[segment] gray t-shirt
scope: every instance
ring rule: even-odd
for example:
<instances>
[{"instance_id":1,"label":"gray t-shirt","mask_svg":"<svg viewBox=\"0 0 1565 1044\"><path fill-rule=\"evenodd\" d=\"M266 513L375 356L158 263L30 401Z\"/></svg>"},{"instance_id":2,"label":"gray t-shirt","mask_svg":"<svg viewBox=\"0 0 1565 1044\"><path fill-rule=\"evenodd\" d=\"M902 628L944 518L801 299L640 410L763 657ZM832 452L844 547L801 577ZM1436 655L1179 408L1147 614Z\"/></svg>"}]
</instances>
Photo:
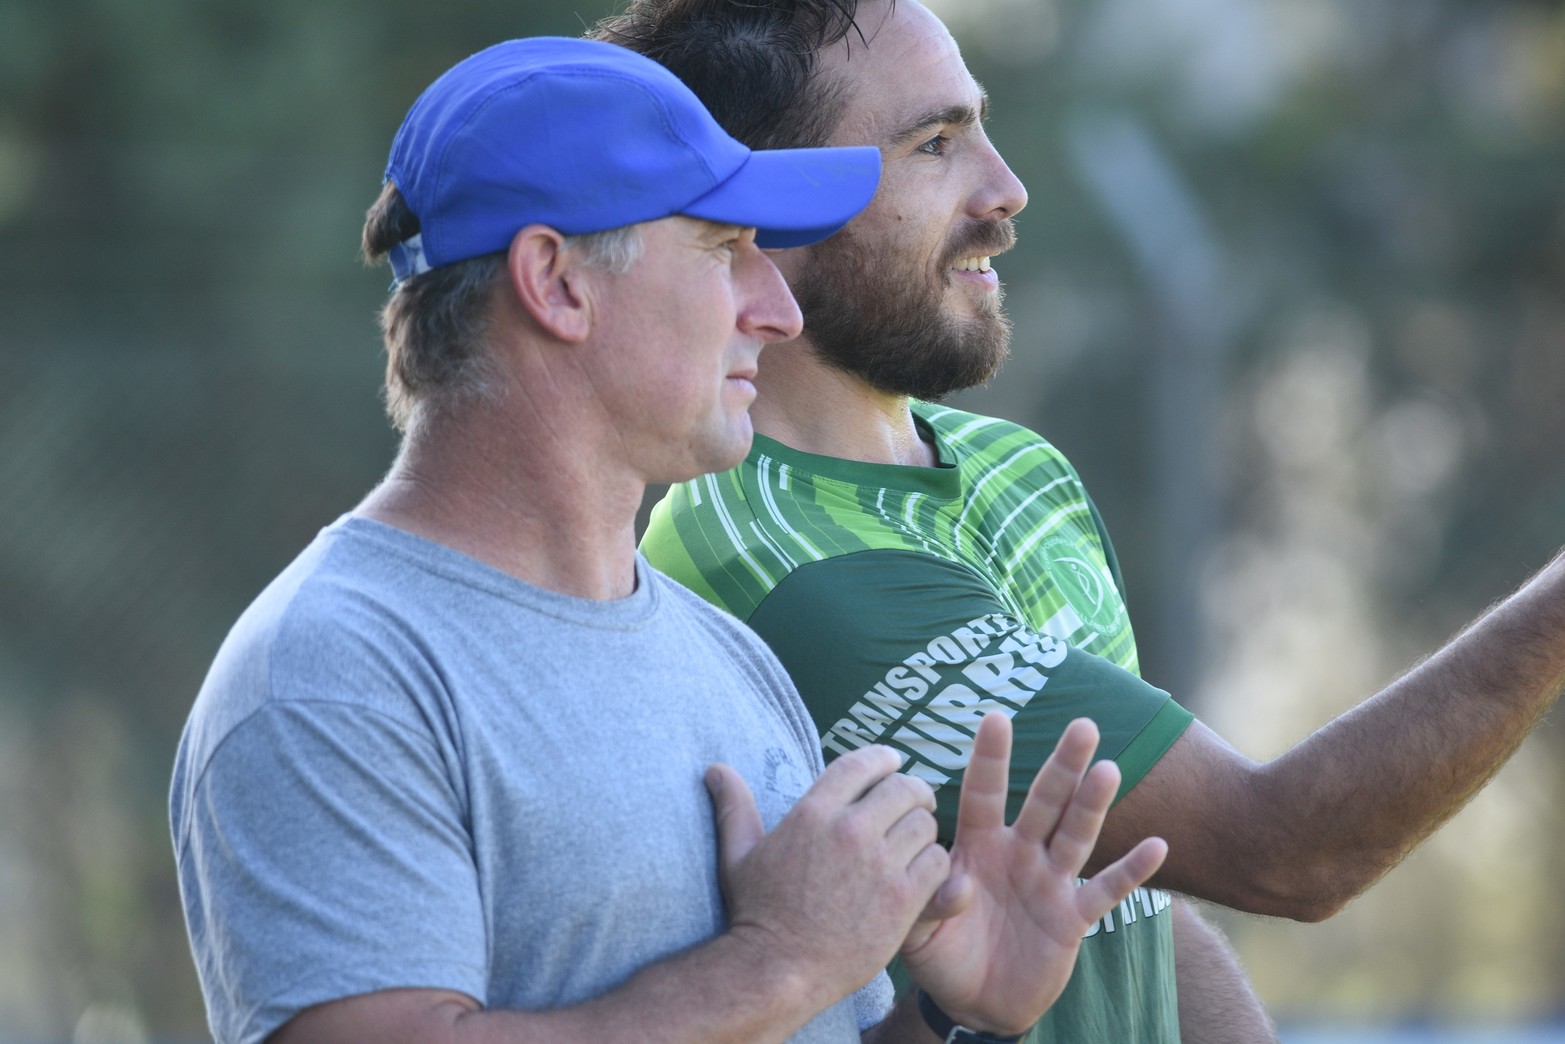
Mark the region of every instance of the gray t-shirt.
<instances>
[{"instance_id":1,"label":"gray t-shirt","mask_svg":"<svg viewBox=\"0 0 1565 1044\"><path fill-rule=\"evenodd\" d=\"M577 599L528 586L465 555L366 519L348 516L327 529L253 602L225 641L196 701L177 754L171 797L171 824L188 927L214 1034L219 1042L258 1042L311 1004L382 989L415 986L460 991L492 1009L542 1009L571 1005L612 989L641 967L721 932L726 921L717 880L715 828L702 771L715 760L732 764L748 782L770 829L821 771L819 748L803 705L774 657L751 632L637 560L637 592L612 603ZM889 991L882 977L860 996L820 1013L794 1040L857 1041L859 1024L882 1014Z\"/></svg>"}]
</instances>

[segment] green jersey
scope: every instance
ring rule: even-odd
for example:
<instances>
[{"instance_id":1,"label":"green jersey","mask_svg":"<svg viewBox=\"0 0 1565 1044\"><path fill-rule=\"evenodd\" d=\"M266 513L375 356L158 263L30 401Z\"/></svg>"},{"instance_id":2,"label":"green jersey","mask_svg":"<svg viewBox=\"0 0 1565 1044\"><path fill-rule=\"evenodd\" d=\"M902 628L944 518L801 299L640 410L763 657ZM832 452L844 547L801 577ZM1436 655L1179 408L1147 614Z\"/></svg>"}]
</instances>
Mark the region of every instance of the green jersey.
<instances>
[{"instance_id":1,"label":"green jersey","mask_svg":"<svg viewBox=\"0 0 1565 1044\"><path fill-rule=\"evenodd\" d=\"M1101 732L1099 755L1118 762L1126 791L1162 756L1193 719L1166 694L1142 681L1115 557L1100 518L1073 467L1052 445L1020 425L915 402L915 419L942 461L935 469L878 465L804 454L760 435L743 465L675 486L655 509L641 547L652 564L754 627L782 660L813 715L827 759L871 742L887 744L905 755L905 770L928 781L936 792L942 840L951 842L959 785L979 718L995 709L1012 717L1014 736L1009 813L1015 815L1033 777L1070 719L1091 716ZM1179 1040L1169 897L1156 889L1141 889L1088 932L1072 982L1030 1039L1075 1042L1173 1042Z\"/></svg>"}]
</instances>

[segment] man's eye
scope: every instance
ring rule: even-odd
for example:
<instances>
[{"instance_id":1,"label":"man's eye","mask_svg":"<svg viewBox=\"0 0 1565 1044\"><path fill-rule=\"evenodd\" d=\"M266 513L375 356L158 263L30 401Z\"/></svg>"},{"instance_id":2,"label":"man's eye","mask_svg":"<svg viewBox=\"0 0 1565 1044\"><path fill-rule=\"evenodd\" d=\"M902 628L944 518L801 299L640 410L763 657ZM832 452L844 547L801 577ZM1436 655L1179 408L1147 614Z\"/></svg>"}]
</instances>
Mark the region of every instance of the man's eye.
<instances>
[{"instance_id":1,"label":"man's eye","mask_svg":"<svg viewBox=\"0 0 1565 1044\"><path fill-rule=\"evenodd\" d=\"M754 230L746 229L718 243L718 249L722 250L731 256L737 253L748 242L752 241L754 237Z\"/></svg>"},{"instance_id":2,"label":"man's eye","mask_svg":"<svg viewBox=\"0 0 1565 1044\"><path fill-rule=\"evenodd\" d=\"M949 144L949 138L942 133L933 137L919 146L917 151L935 155L943 154Z\"/></svg>"}]
</instances>

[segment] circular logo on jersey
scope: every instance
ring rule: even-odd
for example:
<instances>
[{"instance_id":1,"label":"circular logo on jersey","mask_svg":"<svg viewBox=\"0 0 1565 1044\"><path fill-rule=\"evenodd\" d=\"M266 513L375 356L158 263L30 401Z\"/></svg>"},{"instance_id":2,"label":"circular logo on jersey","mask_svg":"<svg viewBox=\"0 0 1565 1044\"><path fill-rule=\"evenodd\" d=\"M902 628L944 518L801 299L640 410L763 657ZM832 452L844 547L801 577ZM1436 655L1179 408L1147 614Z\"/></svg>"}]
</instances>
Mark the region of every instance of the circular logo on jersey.
<instances>
[{"instance_id":1,"label":"circular logo on jersey","mask_svg":"<svg viewBox=\"0 0 1565 1044\"><path fill-rule=\"evenodd\" d=\"M1044 553L1049 572L1063 596L1086 625L1106 635L1113 635L1122 627L1124 618L1123 602L1107 568L1069 540L1057 539L1045 543Z\"/></svg>"}]
</instances>

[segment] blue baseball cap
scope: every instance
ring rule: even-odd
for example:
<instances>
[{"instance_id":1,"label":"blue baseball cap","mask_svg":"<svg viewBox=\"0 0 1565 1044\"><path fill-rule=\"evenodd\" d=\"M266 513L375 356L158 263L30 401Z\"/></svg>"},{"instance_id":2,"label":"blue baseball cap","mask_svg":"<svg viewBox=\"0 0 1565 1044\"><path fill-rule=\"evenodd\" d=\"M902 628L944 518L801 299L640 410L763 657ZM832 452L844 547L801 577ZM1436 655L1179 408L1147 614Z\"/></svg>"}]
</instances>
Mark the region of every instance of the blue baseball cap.
<instances>
[{"instance_id":1,"label":"blue baseball cap","mask_svg":"<svg viewBox=\"0 0 1565 1044\"><path fill-rule=\"evenodd\" d=\"M389 252L396 281L469 258L506 250L518 229L540 223L569 235L588 234L677 214L758 229L757 244L767 248L802 246L828 237L869 203L879 182L880 154L873 146L753 151L727 134L684 83L657 62L617 45L583 39L539 37L503 42L470 56L439 77L415 102L394 140L386 172L420 222L420 233Z\"/></svg>"}]
</instances>

